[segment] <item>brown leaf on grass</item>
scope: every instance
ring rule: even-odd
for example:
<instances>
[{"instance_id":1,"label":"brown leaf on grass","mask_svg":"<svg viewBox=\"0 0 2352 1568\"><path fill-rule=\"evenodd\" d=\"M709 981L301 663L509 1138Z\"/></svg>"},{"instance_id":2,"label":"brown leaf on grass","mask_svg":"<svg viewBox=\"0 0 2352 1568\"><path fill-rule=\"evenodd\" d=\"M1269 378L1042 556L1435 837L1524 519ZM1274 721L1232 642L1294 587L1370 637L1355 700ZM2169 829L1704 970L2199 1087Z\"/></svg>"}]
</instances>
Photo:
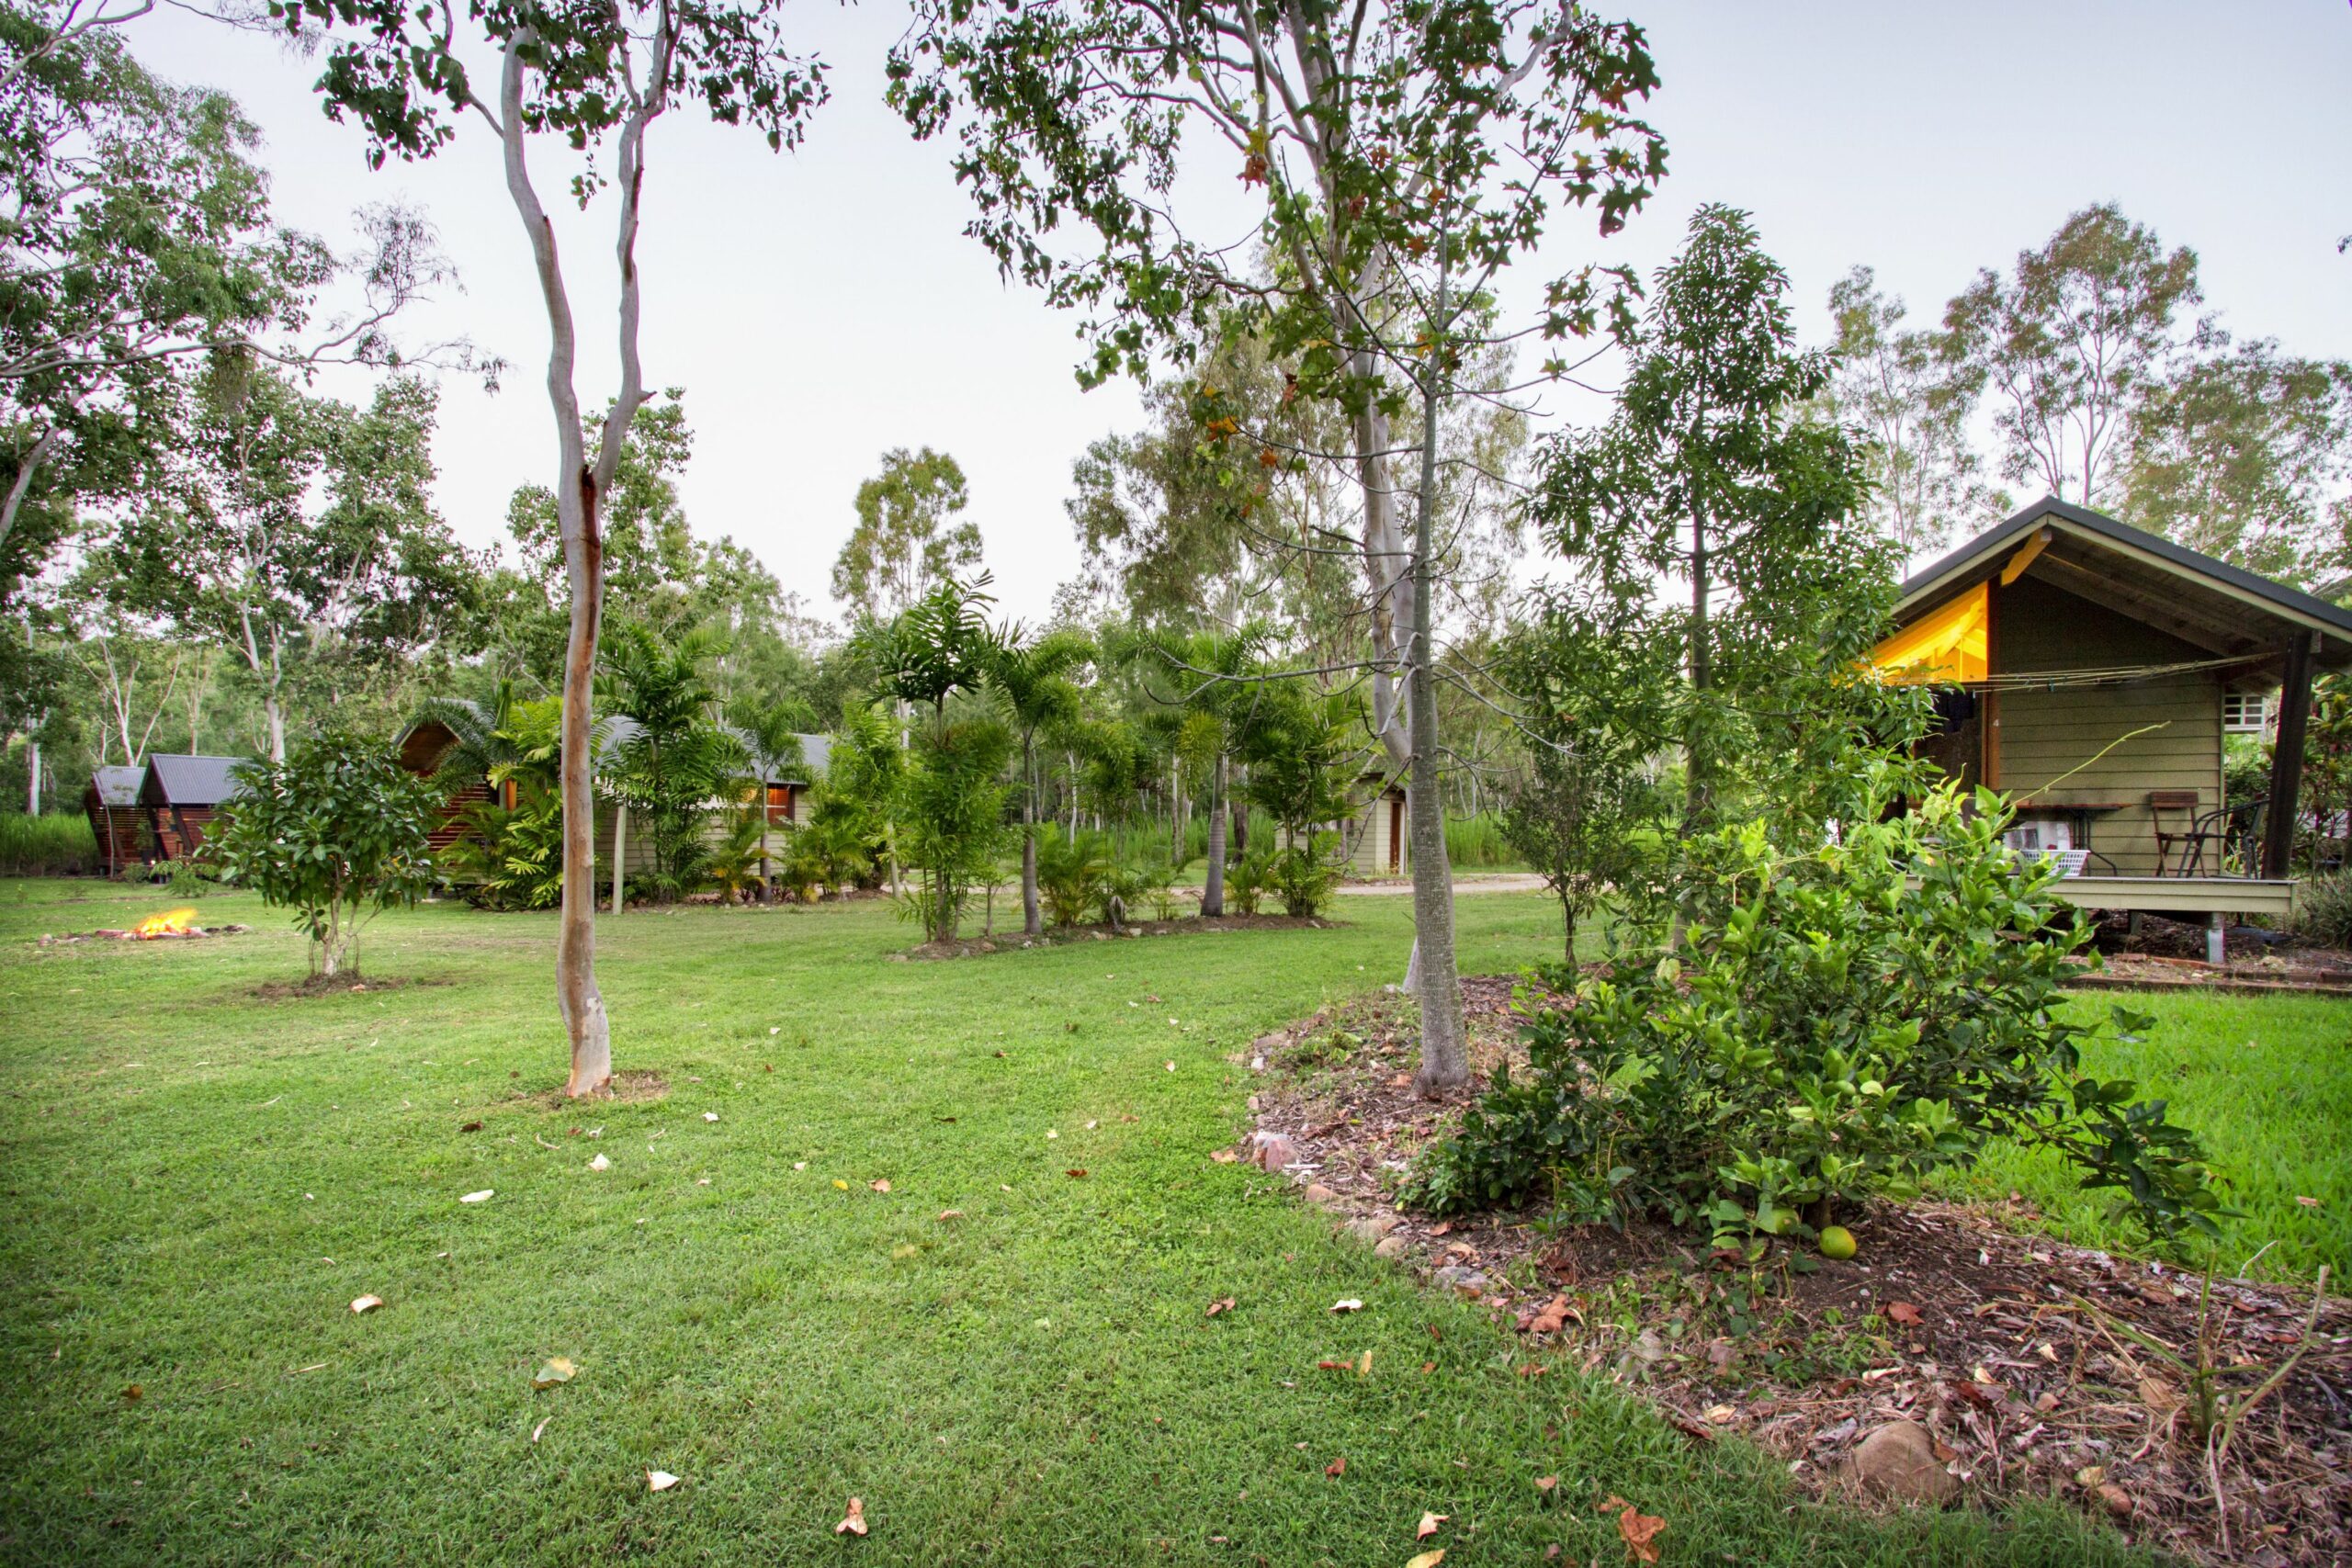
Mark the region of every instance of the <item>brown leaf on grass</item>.
<instances>
[{"instance_id":1,"label":"brown leaf on grass","mask_svg":"<svg viewBox=\"0 0 2352 1568\"><path fill-rule=\"evenodd\" d=\"M961 1219L965 1217L964 1212L959 1209L950 1208L943 1211L937 1215L937 1220L943 1223L953 1220Z\"/></svg>"},{"instance_id":2,"label":"brown leaf on grass","mask_svg":"<svg viewBox=\"0 0 2352 1568\"><path fill-rule=\"evenodd\" d=\"M1905 1325L1915 1325L1921 1322L1921 1314L1917 1306L1907 1302L1898 1301L1888 1304L1885 1310L1886 1316L1894 1323Z\"/></svg>"},{"instance_id":3,"label":"brown leaf on grass","mask_svg":"<svg viewBox=\"0 0 2352 1568\"><path fill-rule=\"evenodd\" d=\"M658 1470L647 1470L646 1474L650 1491L658 1493L669 1490L679 1484L680 1477L666 1472Z\"/></svg>"},{"instance_id":4,"label":"brown leaf on grass","mask_svg":"<svg viewBox=\"0 0 2352 1568\"><path fill-rule=\"evenodd\" d=\"M1212 1318L1221 1314L1233 1310L1237 1303L1235 1297L1228 1295L1217 1299L1209 1303L1205 1315Z\"/></svg>"},{"instance_id":5,"label":"brown leaf on grass","mask_svg":"<svg viewBox=\"0 0 2352 1568\"><path fill-rule=\"evenodd\" d=\"M383 1299L373 1294L364 1294L354 1299L350 1303L350 1311L356 1314L363 1314L377 1309L385 1304Z\"/></svg>"},{"instance_id":6,"label":"brown leaf on grass","mask_svg":"<svg viewBox=\"0 0 2352 1568\"><path fill-rule=\"evenodd\" d=\"M1087 1178L1090 1171L1084 1168L1070 1168L1066 1170L1066 1176L1073 1179Z\"/></svg>"},{"instance_id":7,"label":"brown leaf on grass","mask_svg":"<svg viewBox=\"0 0 2352 1568\"><path fill-rule=\"evenodd\" d=\"M835 1535L853 1535L863 1538L868 1534L868 1527L864 1517L862 1499L853 1495L847 1501L845 1517L833 1528Z\"/></svg>"},{"instance_id":8,"label":"brown leaf on grass","mask_svg":"<svg viewBox=\"0 0 2352 1568\"><path fill-rule=\"evenodd\" d=\"M141 1384L133 1383L123 1388L120 1396L126 1403L137 1403L143 1395L143 1388Z\"/></svg>"},{"instance_id":9,"label":"brown leaf on grass","mask_svg":"<svg viewBox=\"0 0 2352 1568\"><path fill-rule=\"evenodd\" d=\"M2129 1518L2135 1511L2134 1499L2122 1488L2111 1482L2097 1487L2097 1494L2111 1514L2120 1518Z\"/></svg>"},{"instance_id":10,"label":"brown leaf on grass","mask_svg":"<svg viewBox=\"0 0 2352 1568\"><path fill-rule=\"evenodd\" d=\"M1337 1478L1344 1474L1346 1468L1346 1461L1344 1455L1334 1459L1325 1469L1327 1477Z\"/></svg>"},{"instance_id":11,"label":"brown leaf on grass","mask_svg":"<svg viewBox=\"0 0 2352 1568\"><path fill-rule=\"evenodd\" d=\"M1517 1368L1517 1375L1522 1377L1539 1377L1548 1373L1548 1368L1539 1364L1530 1363Z\"/></svg>"},{"instance_id":12,"label":"brown leaf on grass","mask_svg":"<svg viewBox=\"0 0 2352 1568\"><path fill-rule=\"evenodd\" d=\"M1430 1511L1425 1511L1416 1529L1416 1540L1425 1540L1436 1533L1442 1525L1450 1519L1450 1516L1439 1515Z\"/></svg>"},{"instance_id":13,"label":"brown leaf on grass","mask_svg":"<svg viewBox=\"0 0 2352 1568\"><path fill-rule=\"evenodd\" d=\"M483 1125L482 1122L477 1120L464 1123L459 1127L460 1134L469 1134L481 1131Z\"/></svg>"},{"instance_id":14,"label":"brown leaf on grass","mask_svg":"<svg viewBox=\"0 0 2352 1568\"><path fill-rule=\"evenodd\" d=\"M891 1183L886 1179L879 1179L869 1183L870 1188L876 1192L887 1194L891 1191Z\"/></svg>"},{"instance_id":15,"label":"brown leaf on grass","mask_svg":"<svg viewBox=\"0 0 2352 1568\"><path fill-rule=\"evenodd\" d=\"M1645 1564L1656 1564L1659 1560L1658 1549L1653 1544L1654 1538L1665 1528L1666 1522L1662 1517L1643 1515L1628 1504L1618 1516L1618 1529L1631 1559Z\"/></svg>"},{"instance_id":16,"label":"brown leaf on grass","mask_svg":"<svg viewBox=\"0 0 2352 1568\"><path fill-rule=\"evenodd\" d=\"M1346 1360L1323 1359L1317 1362L1317 1370L1337 1371L1346 1371L1352 1370L1353 1363Z\"/></svg>"},{"instance_id":17,"label":"brown leaf on grass","mask_svg":"<svg viewBox=\"0 0 2352 1568\"><path fill-rule=\"evenodd\" d=\"M1559 1479L1556 1475L1548 1475L1535 1479L1534 1484L1539 1491L1548 1495L1555 1490L1558 1484Z\"/></svg>"},{"instance_id":18,"label":"brown leaf on grass","mask_svg":"<svg viewBox=\"0 0 2352 1568\"><path fill-rule=\"evenodd\" d=\"M1437 1364L1433 1361L1427 1361L1421 1364L1420 1371L1424 1376L1435 1371Z\"/></svg>"},{"instance_id":19,"label":"brown leaf on grass","mask_svg":"<svg viewBox=\"0 0 2352 1568\"><path fill-rule=\"evenodd\" d=\"M1231 1148L1221 1148L1212 1152L1209 1157L1216 1163L1225 1164L1237 1163L1240 1157L1238 1152Z\"/></svg>"},{"instance_id":20,"label":"brown leaf on grass","mask_svg":"<svg viewBox=\"0 0 2352 1568\"><path fill-rule=\"evenodd\" d=\"M1436 1568L1442 1561L1445 1555L1445 1549L1440 1548L1422 1552L1408 1560L1406 1568Z\"/></svg>"},{"instance_id":21,"label":"brown leaf on grass","mask_svg":"<svg viewBox=\"0 0 2352 1568\"><path fill-rule=\"evenodd\" d=\"M531 1380L533 1389L544 1389L568 1382L576 1374L576 1367L567 1357L553 1357L545 1362Z\"/></svg>"}]
</instances>

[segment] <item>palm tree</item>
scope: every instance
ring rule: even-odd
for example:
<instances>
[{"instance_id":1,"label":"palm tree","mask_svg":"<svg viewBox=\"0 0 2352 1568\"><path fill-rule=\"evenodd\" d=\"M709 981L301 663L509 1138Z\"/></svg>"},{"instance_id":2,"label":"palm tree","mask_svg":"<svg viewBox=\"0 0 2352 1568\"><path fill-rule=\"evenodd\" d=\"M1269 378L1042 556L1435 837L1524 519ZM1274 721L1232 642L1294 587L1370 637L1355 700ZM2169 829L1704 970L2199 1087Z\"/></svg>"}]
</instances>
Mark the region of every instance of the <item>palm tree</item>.
<instances>
[{"instance_id":1,"label":"palm tree","mask_svg":"<svg viewBox=\"0 0 2352 1568\"><path fill-rule=\"evenodd\" d=\"M767 704L747 694L729 708L729 717L760 775L753 789L759 823L757 850L761 903L772 906L774 899L770 871L766 783L805 767L801 733L815 727L815 715L806 703L793 697Z\"/></svg>"},{"instance_id":2,"label":"palm tree","mask_svg":"<svg viewBox=\"0 0 2352 1568\"><path fill-rule=\"evenodd\" d=\"M611 789L625 806L643 809L652 823L656 887L673 897L693 881L701 855L698 812L703 802L729 795L746 762L745 747L716 721L717 701L704 675L709 660L725 648L723 636L703 627L691 628L672 644L638 622L616 626L602 659L597 695L601 705L634 721L635 729L622 739L611 773Z\"/></svg>"},{"instance_id":3,"label":"palm tree","mask_svg":"<svg viewBox=\"0 0 2352 1568\"><path fill-rule=\"evenodd\" d=\"M1097 657L1093 643L1081 634L1068 630L1050 631L1024 643L1018 625L1005 626L993 640L986 662L985 682L1007 707L1021 747L1023 831L1021 881L1025 934L1033 937L1042 933L1036 863L1036 811L1038 796L1037 738L1041 728L1072 720L1079 710L1079 691L1069 676Z\"/></svg>"},{"instance_id":4,"label":"palm tree","mask_svg":"<svg viewBox=\"0 0 2352 1568\"><path fill-rule=\"evenodd\" d=\"M1229 806L1228 772L1236 739L1259 691L1250 678L1265 637L1264 628L1250 623L1229 632L1200 631L1185 636L1163 636L1138 642L1132 655L1143 668L1156 671L1172 693L1152 693L1155 700L1180 705L1185 713L1178 744L1207 765L1211 784L1205 882L1200 911L1205 918L1223 915Z\"/></svg>"}]
</instances>

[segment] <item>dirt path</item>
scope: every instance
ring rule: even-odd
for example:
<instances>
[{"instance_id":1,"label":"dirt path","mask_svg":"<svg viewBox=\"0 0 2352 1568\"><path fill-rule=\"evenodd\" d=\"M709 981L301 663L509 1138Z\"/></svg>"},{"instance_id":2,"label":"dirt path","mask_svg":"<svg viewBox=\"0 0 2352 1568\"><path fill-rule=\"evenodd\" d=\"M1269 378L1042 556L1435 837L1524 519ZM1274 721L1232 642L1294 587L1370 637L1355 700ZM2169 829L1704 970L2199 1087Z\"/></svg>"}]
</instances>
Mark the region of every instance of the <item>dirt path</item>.
<instances>
[{"instance_id":1,"label":"dirt path","mask_svg":"<svg viewBox=\"0 0 2352 1568\"><path fill-rule=\"evenodd\" d=\"M1457 895L1466 894L1543 891L1545 886L1541 876L1531 873L1498 873L1495 874L1456 875L1453 888ZM1342 896L1385 896L1410 895L1413 886L1408 878L1393 881L1345 883L1338 890Z\"/></svg>"}]
</instances>

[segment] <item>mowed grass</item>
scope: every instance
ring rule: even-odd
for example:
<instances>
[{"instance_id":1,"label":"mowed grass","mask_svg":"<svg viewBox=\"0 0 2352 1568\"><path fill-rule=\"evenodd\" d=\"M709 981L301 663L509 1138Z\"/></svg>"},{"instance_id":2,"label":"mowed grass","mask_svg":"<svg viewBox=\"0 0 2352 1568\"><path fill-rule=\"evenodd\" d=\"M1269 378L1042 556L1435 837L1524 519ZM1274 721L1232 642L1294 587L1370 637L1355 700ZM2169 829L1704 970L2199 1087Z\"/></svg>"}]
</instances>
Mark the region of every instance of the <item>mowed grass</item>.
<instances>
[{"instance_id":1,"label":"mowed grass","mask_svg":"<svg viewBox=\"0 0 2352 1568\"><path fill-rule=\"evenodd\" d=\"M1276 1179L1206 1157L1239 1127L1250 1079L1226 1058L1261 1030L1395 976L1407 949L1407 900L1348 900L1345 928L1094 943L935 965L893 961L910 932L881 907L628 915L605 922L599 955L620 1066L667 1076L659 1103L563 1106L550 976L552 920L435 907L379 921L364 963L407 987L272 1002L254 987L303 972L300 941L246 897L215 896L201 915L257 927L234 941L36 948L38 933L119 924L160 906L153 891L28 883L0 888L0 1556L12 1562L526 1562L1398 1565L1430 1546L1466 1564L1624 1562L1608 1498L1664 1517L1667 1564L2080 1562L2132 1560L2105 1528L2052 1506L1887 1518L1804 1501L1772 1460L1735 1440L1698 1448L1598 1379L1516 1375L1528 1353L1482 1314L1341 1240ZM1463 899L1464 966L1504 969L1547 953L1555 919L1541 897ZM534 1393L532 1370L557 1354L580 1366L569 1385ZM833 1534L850 1495L865 1499L868 1540ZM648 1493L648 1468L684 1477L674 1492ZM1424 1510L1450 1517L1429 1542L1413 1539Z\"/></svg>"},{"instance_id":2,"label":"mowed grass","mask_svg":"<svg viewBox=\"0 0 2352 1568\"><path fill-rule=\"evenodd\" d=\"M2104 1079L2130 1078L2144 1098L2167 1100L2173 1117L2199 1134L2236 1216L2221 1220L2218 1241L2189 1240L2180 1255L2202 1266L2310 1284L2323 1264L2338 1289L2352 1261L2352 1002L2330 998L2086 992L2075 1006L2089 1014L2118 1005L2155 1017L2155 1027L2134 1038L2103 1040L2087 1053L2086 1066ZM1966 1197L1998 1198L2015 1190L2038 1205L2040 1225L2079 1244L2129 1250L2136 1240L2120 1194L2083 1192L2069 1168L2048 1151L1997 1145L1975 1169L1948 1180L1947 1189Z\"/></svg>"}]
</instances>

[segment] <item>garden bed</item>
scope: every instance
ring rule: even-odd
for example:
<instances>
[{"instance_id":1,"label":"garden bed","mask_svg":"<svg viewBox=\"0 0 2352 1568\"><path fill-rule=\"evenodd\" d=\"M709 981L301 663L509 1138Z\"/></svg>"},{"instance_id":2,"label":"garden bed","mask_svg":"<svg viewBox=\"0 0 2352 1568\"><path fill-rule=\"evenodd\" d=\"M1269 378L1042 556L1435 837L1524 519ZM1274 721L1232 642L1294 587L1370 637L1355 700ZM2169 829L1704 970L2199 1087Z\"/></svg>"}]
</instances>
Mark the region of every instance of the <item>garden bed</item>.
<instances>
[{"instance_id":1,"label":"garden bed","mask_svg":"<svg viewBox=\"0 0 2352 1568\"><path fill-rule=\"evenodd\" d=\"M2086 988L2196 988L2248 994L2281 992L2352 996L2352 953L2312 943L2292 934L2247 926L2230 927L2224 943L2225 963L2216 965L2206 961L2206 931L2202 925L2143 914L2138 932L2132 931L2128 916L2109 914L2097 927L2096 945L2103 962L2097 970L2086 968L2069 984Z\"/></svg>"},{"instance_id":2,"label":"garden bed","mask_svg":"<svg viewBox=\"0 0 2352 1568\"><path fill-rule=\"evenodd\" d=\"M970 957L1089 941L1098 942L1227 931L1309 929L1320 931L1340 929L1344 923L1321 917L1235 914L1216 917L1192 916L1169 919L1129 919L1117 928L1105 923L1047 927L1038 937L1014 932L960 939L953 942L926 942L893 956L906 960L938 960Z\"/></svg>"},{"instance_id":3,"label":"garden bed","mask_svg":"<svg viewBox=\"0 0 2352 1568\"><path fill-rule=\"evenodd\" d=\"M1745 1433L1819 1492L1861 1492L1856 1452L1876 1430L1915 1422L1932 1449L1934 1474L1912 1479L1924 1500L2060 1495L2110 1517L2131 1539L2201 1561L2285 1564L2340 1561L2352 1554L2352 1307L2324 1303L2312 1348L2240 1426L2218 1467L2191 1432L2194 1378L2134 1336L2156 1339L2195 1366L2201 1326L2221 1388L2244 1393L2294 1357L2312 1312L2309 1292L2217 1279L2206 1308L2198 1275L2011 1232L2034 1217L2020 1199L1986 1208L1875 1203L1850 1223L1861 1251L1842 1263L1777 1247L1756 1263L1665 1228L1550 1227L1536 1214L1483 1214L1440 1224L1398 1211L1390 1194L1415 1151L1441 1132L1453 1109L1414 1095L1409 1003L1386 993L1312 1017L1257 1043L1247 1061L1263 1071L1251 1147L1283 1162L1308 1196L1364 1244L1487 1305L1526 1337L1522 1376L1574 1369L1637 1385L1693 1443ZM1477 1087L1516 1052L1508 976L1464 978Z\"/></svg>"}]
</instances>

